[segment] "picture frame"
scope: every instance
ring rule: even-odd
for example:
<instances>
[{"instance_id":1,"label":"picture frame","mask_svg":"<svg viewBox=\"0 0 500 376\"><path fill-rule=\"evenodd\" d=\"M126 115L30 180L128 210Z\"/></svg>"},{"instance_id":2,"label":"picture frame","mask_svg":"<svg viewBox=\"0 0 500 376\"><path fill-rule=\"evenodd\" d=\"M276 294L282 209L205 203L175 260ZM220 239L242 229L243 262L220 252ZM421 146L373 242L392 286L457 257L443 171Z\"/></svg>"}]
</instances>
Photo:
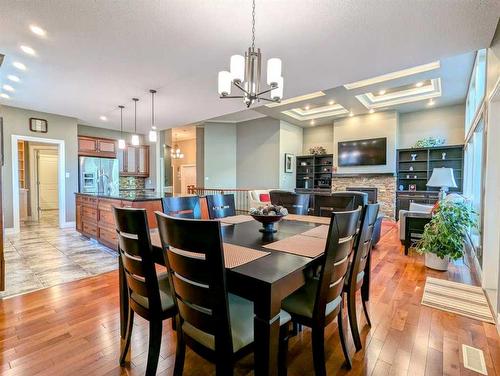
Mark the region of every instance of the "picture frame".
<instances>
[{"instance_id":1,"label":"picture frame","mask_svg":"<svg viewBox=\"0 0 500 376\"><path fill-rule=\"evenodd\" d=\"M293 173L294 169L293 170L294 158L294 154L289 153L285 153L284 170L285 173Z\"/></svg>"},{"instance_id":2,"label":"picture frame","mask_svg":"<svg viewBox=\"0 0 500 376\"><path fill-rule=\"evenodd\" d=\"M29 123L30 131L38 133L47 133L48 131L48 124L47 120L38 118L29 118Z\"/></svg>"}]
</instances>

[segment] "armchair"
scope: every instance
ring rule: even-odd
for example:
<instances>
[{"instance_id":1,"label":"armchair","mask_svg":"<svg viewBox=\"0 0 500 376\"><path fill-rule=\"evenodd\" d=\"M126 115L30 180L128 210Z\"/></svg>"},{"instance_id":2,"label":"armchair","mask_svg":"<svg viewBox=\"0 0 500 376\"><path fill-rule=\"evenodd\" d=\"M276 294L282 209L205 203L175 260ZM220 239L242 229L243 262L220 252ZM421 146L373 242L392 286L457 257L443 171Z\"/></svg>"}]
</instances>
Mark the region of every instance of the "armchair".
<instances>
[{"instance_id":1,"label":"armchair","mask_svg":"<svg viewBox=\"0 0 500 376\"><path fill-rule=\"evenodd\" d=\"M270 196L269 194L270 190L251 190L249 191L248 192L248 198L249 208L256 208L270 204Z\"/></svg>"}]
</instances>

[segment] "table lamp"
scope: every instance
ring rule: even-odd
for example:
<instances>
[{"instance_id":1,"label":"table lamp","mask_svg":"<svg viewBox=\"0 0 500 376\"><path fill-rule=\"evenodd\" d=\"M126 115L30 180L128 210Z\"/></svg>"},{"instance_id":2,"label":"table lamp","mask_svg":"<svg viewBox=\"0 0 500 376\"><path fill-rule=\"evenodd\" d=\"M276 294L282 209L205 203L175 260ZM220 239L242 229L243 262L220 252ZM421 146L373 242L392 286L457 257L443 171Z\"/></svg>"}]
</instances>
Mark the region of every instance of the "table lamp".
<instances>
[{"instance_id":1,"label":"table lamp","mask_svg":"<svg viewBox=\"0 0 500 376\"><path fill-rule=\"evenodd\" d=\"M453 169L449 168L442 167L440 168L434 168L431 176L429 180L426 185L429 187L440 187L439 201L443 200L446 196L446 193L450 187L455 189L457 186L454 178Z\"/></svg>"}]
</instances>

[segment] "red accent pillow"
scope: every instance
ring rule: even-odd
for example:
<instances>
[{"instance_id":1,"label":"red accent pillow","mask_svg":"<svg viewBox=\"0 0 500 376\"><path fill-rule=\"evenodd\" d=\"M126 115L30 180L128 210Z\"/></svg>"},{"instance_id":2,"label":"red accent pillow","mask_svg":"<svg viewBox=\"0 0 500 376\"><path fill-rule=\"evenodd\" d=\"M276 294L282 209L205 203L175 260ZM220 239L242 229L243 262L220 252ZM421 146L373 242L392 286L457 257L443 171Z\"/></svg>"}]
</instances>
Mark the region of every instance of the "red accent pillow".
<instances>
[{"instance_id":1,"label":"red accent pillow","mask_svg":"<svg viewBox=\"0 0 500 376\"><path fill-rule=\"evenodd\" d=\"M266 194L260 194L259 197L259 201L264 202L270 202L270 196L267 192Z\"/></svg>"}]
</instances>

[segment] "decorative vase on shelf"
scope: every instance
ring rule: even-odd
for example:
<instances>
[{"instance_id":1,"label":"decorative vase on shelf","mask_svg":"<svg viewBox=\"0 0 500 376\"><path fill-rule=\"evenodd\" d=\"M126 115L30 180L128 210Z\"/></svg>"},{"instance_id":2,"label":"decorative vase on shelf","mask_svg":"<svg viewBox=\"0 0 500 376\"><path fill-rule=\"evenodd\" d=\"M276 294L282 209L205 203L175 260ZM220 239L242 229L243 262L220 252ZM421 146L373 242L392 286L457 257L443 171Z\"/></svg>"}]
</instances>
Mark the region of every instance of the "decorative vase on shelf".
<instances>
[{"instance_id":1,"label":"decorative vase on shelf","mask_svg":"<svg viewBox=\"0 0 500 376\"><path fill-rule=\"evenodd\" d=\"M447 153L445 152L443 152L442 155L442 160L445 160L446 158Z\"/></svg>"},{"instance_id":2,"label":"decorative vase on shelf","mask_svg":"<svg viewBox=\"0 0 500 376\"><path fill-rule=\"evenodd\" d=\"M326 155L326 149L324 147L320 146L314 146L316 147L311 147L309 150L310 154L315 155Z\"/></svg>"},{"instance_id":3,"label":"decorative vase on shelf","mask_svg":"<svg viewBox=\"0 0 500 376\"><path fill-rule=\"evenodd\" d=\"M418 154L411 154L411 159L412 161L416 161L417 155Z\"/></svg>"}]
</instances>

